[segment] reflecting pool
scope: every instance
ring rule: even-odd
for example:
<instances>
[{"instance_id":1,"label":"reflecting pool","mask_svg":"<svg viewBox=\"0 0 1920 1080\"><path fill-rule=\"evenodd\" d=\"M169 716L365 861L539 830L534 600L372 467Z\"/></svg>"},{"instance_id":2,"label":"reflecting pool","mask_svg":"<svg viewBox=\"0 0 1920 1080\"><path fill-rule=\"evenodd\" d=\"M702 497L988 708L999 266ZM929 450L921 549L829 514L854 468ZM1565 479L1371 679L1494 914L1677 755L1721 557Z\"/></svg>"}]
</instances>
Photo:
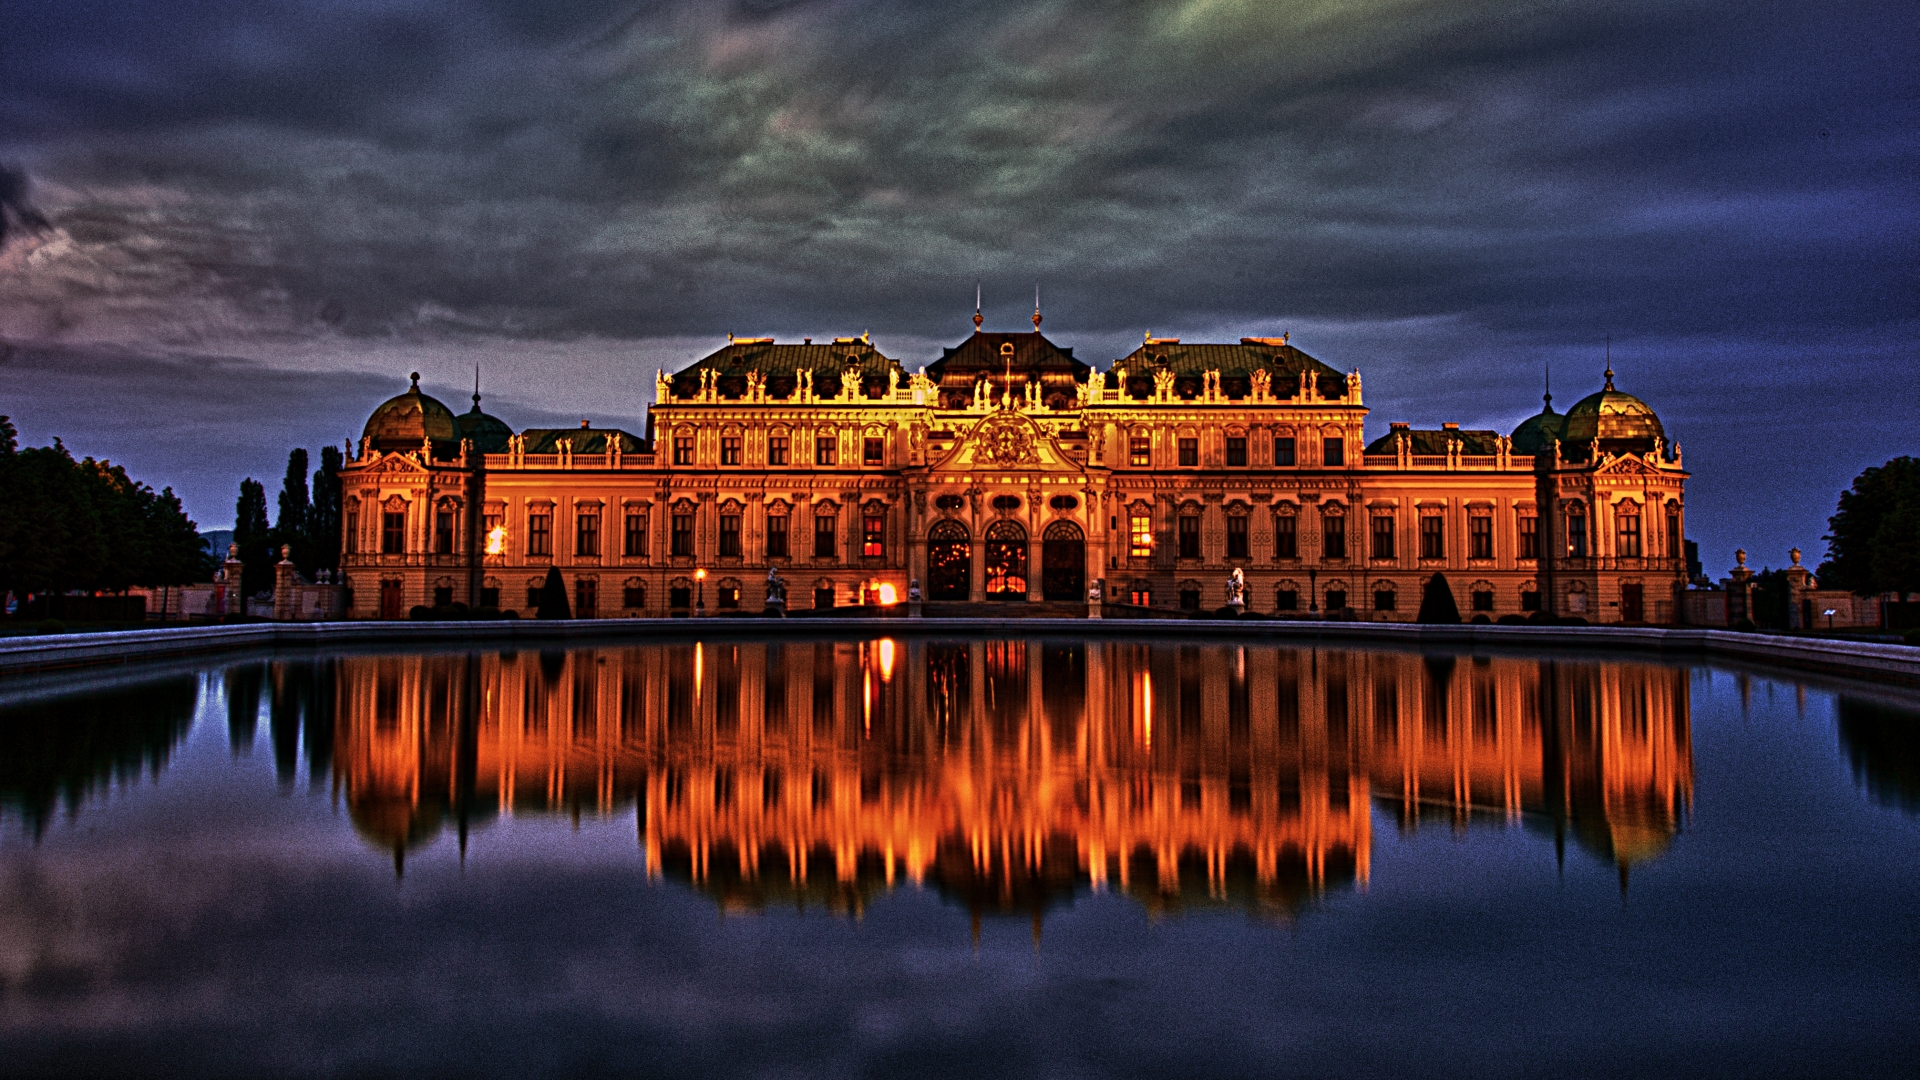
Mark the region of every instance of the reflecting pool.
<instances>
[{"instance_id":1,"label":"reflecting pool","mask_svg":"<svg viewBox=\"0 0 1920 1080\"><path fill-rule=\"evenodd\" d=\"M853 1074L1530 1076L1903 1074L1920 1035L1920 699L1904 691L1591 658L1082 640L798 639L508 653L367 654L238 662L205 670L81 677L0 698L0 1074L310 1075Z\"/></svg>"}]
</instances>

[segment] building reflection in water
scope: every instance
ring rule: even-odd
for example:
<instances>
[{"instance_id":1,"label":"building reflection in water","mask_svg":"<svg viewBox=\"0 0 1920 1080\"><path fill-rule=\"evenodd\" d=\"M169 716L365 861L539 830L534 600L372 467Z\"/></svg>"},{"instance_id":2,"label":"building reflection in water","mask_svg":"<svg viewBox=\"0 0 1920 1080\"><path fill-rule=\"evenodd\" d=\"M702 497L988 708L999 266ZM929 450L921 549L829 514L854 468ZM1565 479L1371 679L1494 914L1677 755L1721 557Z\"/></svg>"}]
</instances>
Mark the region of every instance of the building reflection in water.
<instances>
[{"instance_id":1,"label":"building reflection in water","mask_svg":"<svg viewBox=\"0 0 1920 1080\"><path fill-rule=\"evenodd\" d=\"M336 773L357 827L396 858L452 823L460 835L492 814L542 812L607 815L635 807L649 872L690 882L733 911L784 902L854 912L902 880L935 888L979 913L1039 913L1083 888L1124 890L1155 914L1221 904L1286 918L1318 893L1368 880L1373 805L1397 818L1400 828L1530 820L1627 868L1668 846L1689 805L1692 784L1686 670L1630 664L1099 642L811 642L706 644L559 653L337 659Z\"/></svg>"}]
</instances>

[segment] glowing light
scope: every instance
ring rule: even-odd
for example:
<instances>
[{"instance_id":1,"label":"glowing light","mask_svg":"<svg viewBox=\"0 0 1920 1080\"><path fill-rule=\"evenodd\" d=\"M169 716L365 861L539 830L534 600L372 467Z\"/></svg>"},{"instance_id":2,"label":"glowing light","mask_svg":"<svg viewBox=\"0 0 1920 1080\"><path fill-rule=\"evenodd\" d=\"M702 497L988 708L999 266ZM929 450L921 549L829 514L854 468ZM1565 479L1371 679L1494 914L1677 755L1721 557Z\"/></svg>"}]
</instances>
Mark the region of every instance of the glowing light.
<instances>
[{"instance_id":1,"label":"glowing light","mask_svg":"<svg viewBox=\"0 0 1920 1080\"><path fill-rule=\"evenodd\" d=\"M896 643L890 639L882 639L879 643L879 659L882 681L891 681L895 664L896 650Z\"/></svg>"},{"instance_id":2,"label":"glowing light","mask_svg":"<svg viewBox=\"0 0 1920 1080\"><path fill-rule=\"evenodd\" d=\"M506 545L507 533L504 525L497 525L487 533L485 549L486 555L499 555L504 554Z\"/></svg>"},{"instance_id":3,"label":"glowing light","mask_svg":"<svg viewBox=\"0 0 1920 1080\"><path fill-rule=\"evenodd\" d=\"M895 587L888 583L883 583L878 588L879 605L888 606L897 604L897 593Z\"/></svg>"},{"instance_id":4,"label":"glowing light","mask_svg":"<svg viewBox=\"0 0 1920 1080\"><path fill-rule=\"evenodd\" d=\"M703 644L696 642L695 661L695 673L694 671L696 699L700 698L703 679Z\"/></svg>"},{"instance_id":5,"label":"glowing light","mask_svg":"<svg viewBox=\"0 0 1920 1080\"><path fill-rule=\"evenodd\" d=\"M707 572L703 567L695 570L695 579L703 582L708 576Z\"/></svg>"}]
</instances>

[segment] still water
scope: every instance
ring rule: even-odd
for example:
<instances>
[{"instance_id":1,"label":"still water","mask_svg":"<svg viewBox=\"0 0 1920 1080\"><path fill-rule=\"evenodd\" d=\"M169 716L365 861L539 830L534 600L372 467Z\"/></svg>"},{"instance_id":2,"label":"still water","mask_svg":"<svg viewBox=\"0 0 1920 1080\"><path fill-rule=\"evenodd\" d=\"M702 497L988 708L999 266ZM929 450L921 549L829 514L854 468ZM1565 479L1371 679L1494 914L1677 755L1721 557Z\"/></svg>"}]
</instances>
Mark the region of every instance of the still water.
<instances>
[{"instance_id":1,"label":"still water","mask_svg":"<svg viewBox=\"0 0 1920 1080\"><path fill-rule=\"evenodd\" d=\"M379 655L246 662L143 679L94 676L0 700L0 1074L584 1076L589 1075L1392 1076L1905 1075L1920 1047L1920 704L1896 691L1599 659L1067 641L710 641L560 652Z\"/></svg>"}]
</instances>

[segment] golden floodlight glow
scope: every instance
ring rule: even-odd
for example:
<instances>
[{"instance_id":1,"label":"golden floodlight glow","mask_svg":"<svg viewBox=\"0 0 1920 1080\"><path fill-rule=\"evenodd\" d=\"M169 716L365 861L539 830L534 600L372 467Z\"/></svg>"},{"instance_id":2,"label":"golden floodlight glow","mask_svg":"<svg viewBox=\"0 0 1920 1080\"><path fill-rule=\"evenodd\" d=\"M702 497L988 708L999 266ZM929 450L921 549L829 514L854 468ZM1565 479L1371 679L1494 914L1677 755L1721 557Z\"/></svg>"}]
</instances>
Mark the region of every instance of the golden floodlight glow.
<instances>
[{"instance_id":1,"label":"golden floodlight glow","mask_svg":"<svg viewBox=\"0 0 1920 1080\"><path fill-rule=\"evenodd\" d=\"M499 555L504 554L506 545L507 533L504 525L497 525L487 533L485 549L486 555Z\"/></svg>"},{"instance_id":2,"label":"golden floodlight glow","mask_svg":"<svg viewBox=\"0 0 1920 1080\"><path fill-rule=\"evenodd\" d=\"M707 572L703 567L695 570L695 579L703 582L708 576Z\"/></svg>"},{"instance_id":3,"label":"golden floodlight glow","mask_svg":"<svg viewBox=\"0 0 1920 1080\"><path fill-rule=\"evenodd\" d=\"M892 639L882 639L879 643L879 658L882 681L891 681L895 664L896 644Z\"/></svg>"},{"instance_id":4,"label":"golden floodlight glow","mask_svg":"<svg viewBox=\"0 0 1920 1080\"><path fill-rule=\"evenodd\" d=\"M897 603L897 595L895 587L889 583L882 583L879 587L878 592L880 605L889 606ZM887 643L890 649L891 642Z\"/></svg>"}]
</instances>

